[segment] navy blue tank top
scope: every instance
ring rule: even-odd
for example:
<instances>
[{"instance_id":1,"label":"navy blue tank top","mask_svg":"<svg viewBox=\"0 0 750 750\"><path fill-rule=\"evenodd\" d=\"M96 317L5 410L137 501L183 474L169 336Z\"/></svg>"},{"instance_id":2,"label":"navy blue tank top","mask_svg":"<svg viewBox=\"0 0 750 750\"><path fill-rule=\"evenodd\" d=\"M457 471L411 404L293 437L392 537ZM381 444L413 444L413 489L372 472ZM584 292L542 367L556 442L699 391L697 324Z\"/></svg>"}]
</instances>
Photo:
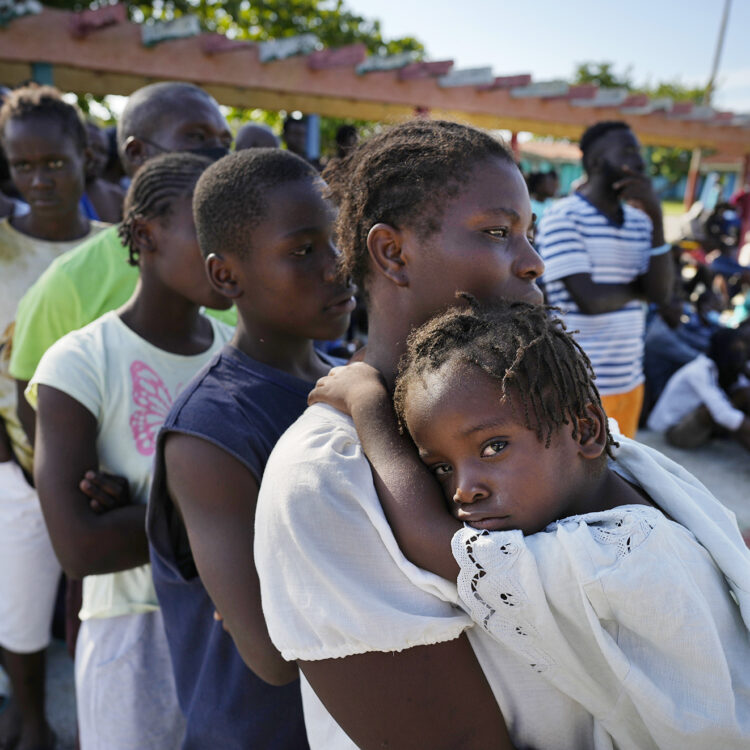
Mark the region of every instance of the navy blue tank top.
<instances>
[{"instance_id":1,"label":"navy blue tank top","mask_svg":"<svg viewBox=\"0 0 750 750\"><path fill-rule=\"evenodd\" d=\"M227 345L186 387L175 402L160 433L153 481L147 512L147 527L153 577L167 632L179 701L188 724L182 750L249 750L295 750L308 747L303 719L299 681L280 687L267 684L246 667L229 634L213 618L214 607L196 571L184 526L166 491L163 450L165 435L171 431L194 435L215 444L244 464L260 484L267 459L278 438L306 408L306 400L312 384L253 360L235 348Z\"/></svg>"}]
</instances>

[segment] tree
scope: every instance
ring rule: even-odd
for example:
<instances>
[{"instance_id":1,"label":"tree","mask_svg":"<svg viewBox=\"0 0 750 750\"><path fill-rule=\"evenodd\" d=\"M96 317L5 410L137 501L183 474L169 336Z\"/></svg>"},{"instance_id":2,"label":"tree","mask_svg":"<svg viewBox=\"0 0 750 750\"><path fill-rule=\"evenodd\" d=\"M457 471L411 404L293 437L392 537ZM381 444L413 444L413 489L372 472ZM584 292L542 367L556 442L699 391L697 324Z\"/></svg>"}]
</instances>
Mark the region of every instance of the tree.
<instances>
[{"instance_id":1,"label":"tree","mask_svg":"<svg viewBox=\"0 0 750 750\"><path fill-rule=\"evenodd\" d=\"M158 0L152 3L126 2L130 19L139 23L152 19L169 20L188 14L197 16L203 29L224 34L232 38L260 41L314 32L326 47L334 48L356 43L364 43L370 54L395 54L401 52L413 52L416 59L421 59L425 52L421 42L411 36L388 40L383 37L379 21L368 19L349 10L342 0L231 0ZM231 108L228 119L236 124L249 120L264 122L279 131L281 118L279 113ZM321 144L324 149L333 149L333 138L339 125L347 121L362 129L372 128L375 124L336 118L321 118ZM80 2L76 0L50 0L44 5L71 10L99 7L110 4L107 0ZM102 103L102 97L79 96L79 106L88 113L92 99Z\"/></svg>"}]
</instances>

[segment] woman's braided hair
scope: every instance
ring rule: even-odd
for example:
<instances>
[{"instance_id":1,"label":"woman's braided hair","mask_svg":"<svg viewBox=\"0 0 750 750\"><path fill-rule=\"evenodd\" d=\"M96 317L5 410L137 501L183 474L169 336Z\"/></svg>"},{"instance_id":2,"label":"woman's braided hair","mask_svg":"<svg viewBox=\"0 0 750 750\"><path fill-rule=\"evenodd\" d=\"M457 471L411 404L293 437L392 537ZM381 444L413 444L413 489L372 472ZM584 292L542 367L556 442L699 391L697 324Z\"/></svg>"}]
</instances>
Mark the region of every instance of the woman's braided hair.
<instances>
[{"instance_id":1,"label":"woman's braided hair","mask_svg":"<svg viewBox=\"0 0 750 750\"><path fill-rule=\"evenodd\" d=\"M136 245L135 232L136 223L169 215L175 199L192 196L195 186L204 170L213 163L210 159L194 154L177 152L160 155L151 159L140 168L133 180L126 196L123 209L124 218L118 230L118 236L129 252L128 262L134 266L138 265L139 252Z\"/></svg>"},{"instance_id":2,"label":"woman's braided hair","mask_svg":"<svg viewBox=\"0 0 750 750\"><path fill-rule=\"evenodd\" d=\"M457 195L461 185L469 181L477 162L494 156L515 165L512 154L502 142L480 130L453 122L417 119L393 127L367 140L344 158L334 160L323 174L333 201L339 210L336 226L337 245L342 254L343 269L362 290L368 269L367 237L372 226L380 221L396 227L416 229L426 236L440 230L442 209L447 198Z\"/></svg>"},{"instance_id":3,"label":"woman's braided hair","mask_svg":"<svg viewBox=\"0 0 750 750\"><path fill-rule=\"evenodd\" d=\"M515 411L518 401L522 407L525 427L535 431L539 440L549 447L553 432L573 421L573 437L579 436L575 418L587 418L586 405L592 403L601 407L601 399L594 383L595 376L587 355L567 331L562 320L551 315L557 309L520 302L510 302L484 308L467 295L462 295L470 301L468 306L450 308L411 333L407 343L407 351L401 361L394 396L394 404L402 429L406 427L405 416L406 401L410 382L451 362L474 365L498 382L503 397ZM613 458L612 446L616 445L607 427L606 453Z\"/></svg>"}]
</instances>

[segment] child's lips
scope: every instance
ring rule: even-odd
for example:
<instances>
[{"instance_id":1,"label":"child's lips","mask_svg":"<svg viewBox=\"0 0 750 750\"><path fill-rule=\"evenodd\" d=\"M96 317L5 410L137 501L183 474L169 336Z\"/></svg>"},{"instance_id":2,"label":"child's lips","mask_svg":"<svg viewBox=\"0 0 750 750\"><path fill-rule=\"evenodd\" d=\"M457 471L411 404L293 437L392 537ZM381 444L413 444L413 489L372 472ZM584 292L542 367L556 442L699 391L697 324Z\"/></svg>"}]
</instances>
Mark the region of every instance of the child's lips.
<instances>
[{"instance_id":1,"label":"child's lips","mask_svg":"<svg viewBox=\"0 0 750 750\"><path fill-rule=\"evenodd\" d=\"M480 530L499 531L510 530L514 528L509 515L503 516L495 516L473 517L469 514L464 515L458 514L458 520L472 527Z\"/></svg>"}]
</instances>

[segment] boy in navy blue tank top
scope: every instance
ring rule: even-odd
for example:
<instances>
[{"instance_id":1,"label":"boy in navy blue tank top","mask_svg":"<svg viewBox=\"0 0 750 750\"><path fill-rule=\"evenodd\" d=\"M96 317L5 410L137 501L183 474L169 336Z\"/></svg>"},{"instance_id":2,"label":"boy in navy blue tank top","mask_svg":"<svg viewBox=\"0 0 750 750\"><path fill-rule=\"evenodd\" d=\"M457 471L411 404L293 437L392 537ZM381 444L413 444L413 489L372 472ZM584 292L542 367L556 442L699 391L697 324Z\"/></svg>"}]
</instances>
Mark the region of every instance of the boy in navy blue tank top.
<instances>
[{"instance_id":1,"label":"boy in navy blue tank top","mask_svg":"<svg viewBox=\"0 0 750 750\"><path fill-rule=\"evenodd\" d=\"M271 644L262 614L258 581L253 562L255 503L265 464L277 439L304 410L308 392L332 364L313 348L313 340L338 338L345 332L354 303L354 288L338 274L338 255L332 240L333 209L321 192L325 186L313 167L300 158L281 150L247 150L225 157L205 171L196 188L193 205L199 241L213 286L236 303L239 321L233 341L181 392L161 431L147 520L153 576L165 623L181 707L188 721L183 750L307 747L296 664L285 662ZM222 614L223 624L214 619L214 609Z\"/></svg>"}]
</instances>

